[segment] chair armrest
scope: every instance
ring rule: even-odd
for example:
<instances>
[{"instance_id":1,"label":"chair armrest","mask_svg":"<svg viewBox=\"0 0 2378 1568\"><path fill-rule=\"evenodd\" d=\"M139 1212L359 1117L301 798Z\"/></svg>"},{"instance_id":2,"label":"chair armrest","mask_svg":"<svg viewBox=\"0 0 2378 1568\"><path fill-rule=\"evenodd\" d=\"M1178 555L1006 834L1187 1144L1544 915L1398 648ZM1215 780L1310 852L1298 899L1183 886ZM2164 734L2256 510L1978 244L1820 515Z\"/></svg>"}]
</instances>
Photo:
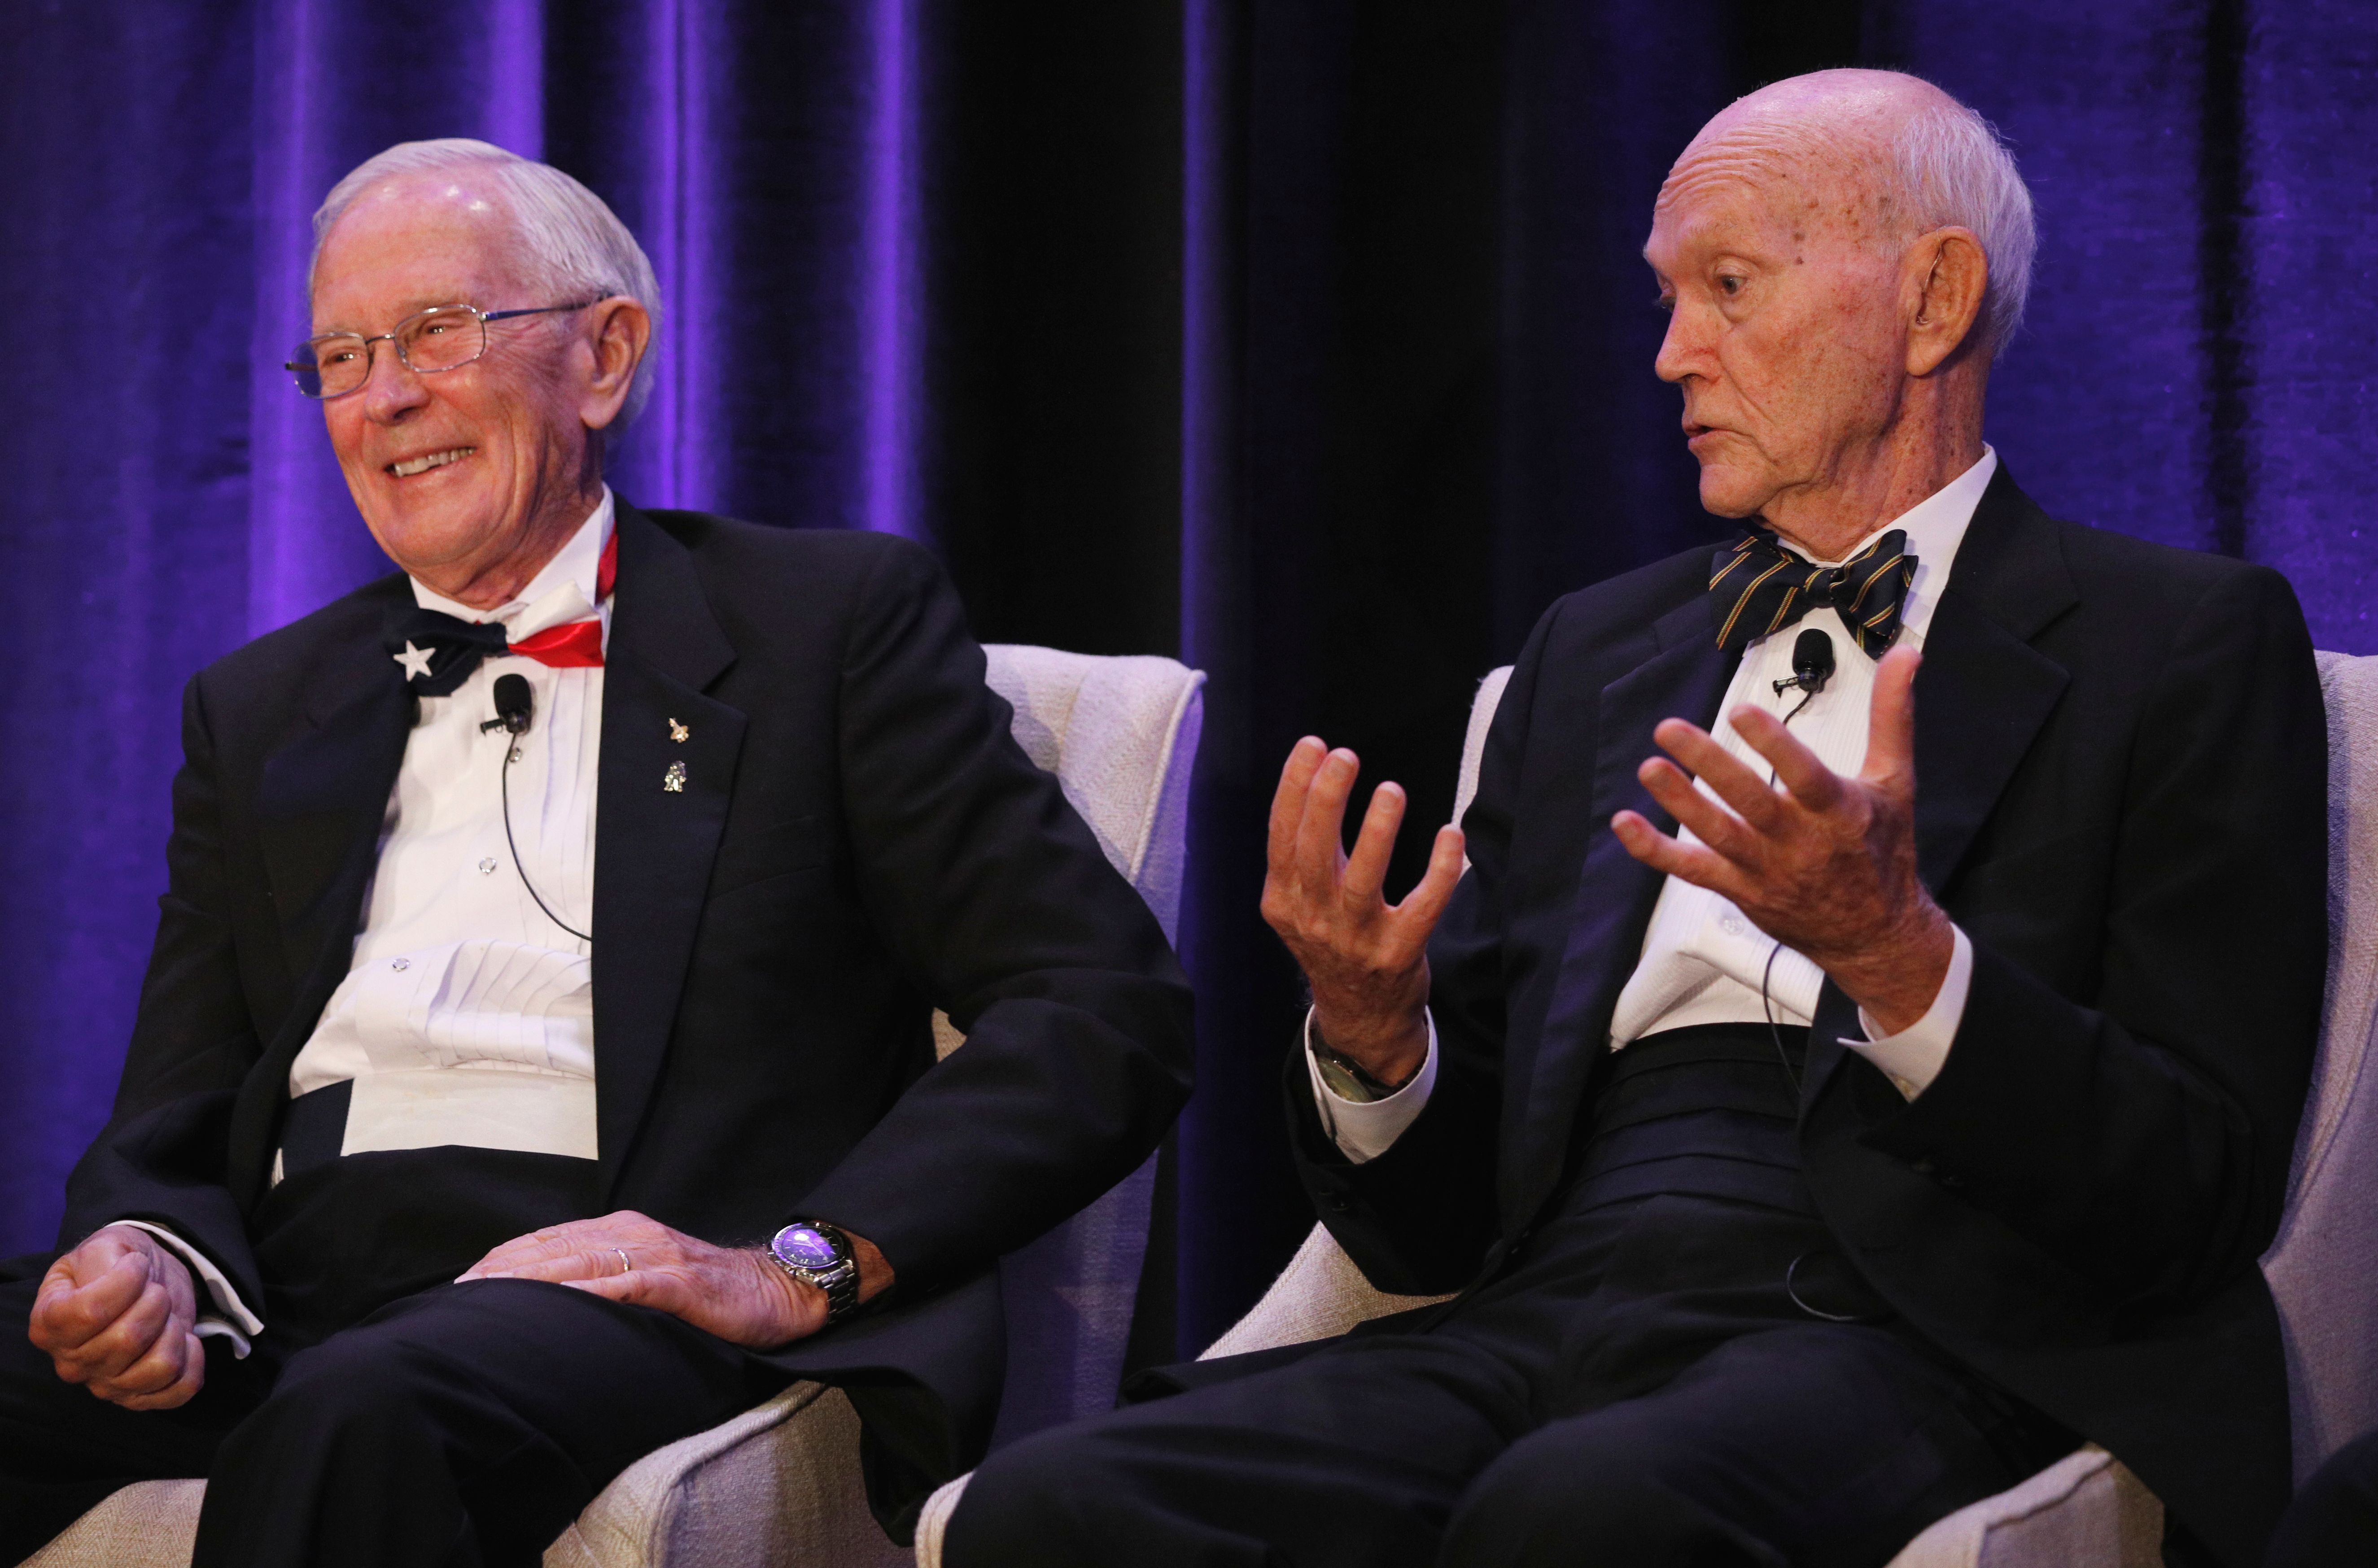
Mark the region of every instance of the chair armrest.
<instances>
[{"instance_id":1,"label":"chair armrest","mask_svg":"<svg viewBox=\"0 0 2378 1568\"><path fill-rule=\"evenodd\" d=\"M889 1542L869 1511L859 1465L859 1422L843 1393L805 1382L727 1422L656 1450L620 1473L545 1553L545 1568L787 1568L825 1563L870 1568L908 1564L910 1555Z\"/></svg>"},{"instance_id":2,"label":"chair armrest","mask_svg":"<svg viewBox=\"0 0 2378 1568\"><path fill-rule=\"evenodd\" d=\"M206 1482L202 1479L168 1479L132 1483L111 1494L25 1562L21 1568L186 1568L193 1551Z\"/></svg>"},{"instance_id":3,"label":"chair armrest","mask_svg":"<svg viewBox=\"0 0 2378 1568\"><path fill-rule=\"evenodd\" d=\"M2161 1504L2132 1474L2103 1450L2093 1445L2082 1448L2007 1491L1987 1498L1936 1522L1893 1559L1888 1568L2160 1568L2163 1523Z\"/></svg>"},{"instance_id":4,"label":"chair armrest","mask_svg":"<svg viewBox=\"0 0 2378 1568\"><path fill-rule=\"evenodd\" d=\"M1198 1358L1209 1359L1336 1336L1368 1320L1447 1299L1446 1296L1399 1296L1382 1291L1370 1284L1325 1227L1317 1224L1278 1279L1253 1309Z\"/></svg>"}]
</instances>

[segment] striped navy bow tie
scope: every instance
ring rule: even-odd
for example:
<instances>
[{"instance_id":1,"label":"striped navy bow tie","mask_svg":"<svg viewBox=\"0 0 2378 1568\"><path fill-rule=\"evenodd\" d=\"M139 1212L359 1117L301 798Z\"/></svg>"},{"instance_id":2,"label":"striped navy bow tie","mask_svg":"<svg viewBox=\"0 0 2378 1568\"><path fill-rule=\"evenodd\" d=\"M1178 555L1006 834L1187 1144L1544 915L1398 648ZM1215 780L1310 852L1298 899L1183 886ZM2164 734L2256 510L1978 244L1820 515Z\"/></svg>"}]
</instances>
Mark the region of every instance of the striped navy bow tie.
<instances>
[{"instance_id":1,"label":"striped navy bow tie","mask_svg":"<svg viewBox=\"0 0 2378 1568\"><path fill-rule=\"evenodd\" d=\"M1891 530L1837 567L1818 566L1783 548L1771 534L1759 530L1715 552L1710 586L1718 621L1717 644L1731 652L1789 626L1818 606L1832 605L1867 656L1878 661L1898 637L1904 604L1918 559L1906 552L1904 530Z\"/></svg>"}]
</instances>

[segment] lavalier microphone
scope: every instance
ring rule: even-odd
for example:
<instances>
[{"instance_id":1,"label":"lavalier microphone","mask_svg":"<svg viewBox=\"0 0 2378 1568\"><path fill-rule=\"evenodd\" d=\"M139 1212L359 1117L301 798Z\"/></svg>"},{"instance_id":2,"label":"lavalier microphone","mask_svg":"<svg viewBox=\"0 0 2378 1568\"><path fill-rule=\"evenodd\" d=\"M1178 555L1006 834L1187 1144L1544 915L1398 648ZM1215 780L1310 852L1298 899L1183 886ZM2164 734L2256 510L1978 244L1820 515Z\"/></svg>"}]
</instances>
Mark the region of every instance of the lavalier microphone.
<instances>
[{"instance_id":1,"label":"lavalier microphone","mask_svg":"<svg viewBox=\"0 0 2378 1568\"><path fill-rule=\"evenodd\" d=\"M1796 641L1792 657L1794 675L1791 678L1771 682L1777 695L1796 687L1811 697L1822 690L1837 667L1831 637L1820 628L1809 628L1800 632Z\"/></svg>"},{"instance_id":2,"label":"lavalier microphone","mask_svg":"<svg viewBox=\"0 0 2378 1568\"><path fill-rule=\"evenodd\" d=\"M483 733L500 728L515 736L525 733L531 726L534 705L533 690L523 676L514 673L498 676L492 689L497 716L481 724L479 727Z\"/></svg>"}]
</instances>

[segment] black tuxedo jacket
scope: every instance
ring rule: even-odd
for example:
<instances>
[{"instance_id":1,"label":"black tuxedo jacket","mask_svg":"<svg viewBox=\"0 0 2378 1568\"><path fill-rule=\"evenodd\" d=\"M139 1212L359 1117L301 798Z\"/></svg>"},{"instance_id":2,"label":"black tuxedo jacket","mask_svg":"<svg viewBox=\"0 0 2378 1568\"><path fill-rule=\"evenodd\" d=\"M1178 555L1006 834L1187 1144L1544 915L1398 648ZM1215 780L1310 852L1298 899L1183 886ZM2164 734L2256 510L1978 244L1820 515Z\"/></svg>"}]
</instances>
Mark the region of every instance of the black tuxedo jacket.
<instances>
[{"instance_id":1,"label":"black tuxedo jacket","mask_svg":"<svg viewBox=\"0 0 2378 1568\"><path fill-rule=\"evenodd\" d=\"M599 1164L605 1201L719 1243L761 1240L796 1213L833 1219L878 1244L898 1275L889 1307L768 1359L851 1386L868 1423L877 1505L894 1515L980 1456L1005 1360L994 1263L1128 1175L1151 1152L1188 1093L1191 997L1159 927L1058 789L1019 749L948 581L925 550L884 534L776 529L619 505L618 578L602 707L593 961ZM205 1251L253 1304L266 1299L246 1223L267 1187L294 1059L346 970L413 706L382 630L414 607L406 578L396 573L225 657L188 683L162 917L114 1117L70 1178L62 1246L118 1217L158 1220ZM969 1038L936 1066L928 1021L938 1004ZM661 787L672 762L687 764L682 791Z\"/></svg>"},{"instance_id":2,"label":"black tuxedo jacket","mask_svg":"<svg viewBox=\"0 0 2378 1568\"><path fill-rule=\"evenodd\" d=\"M1970 1367L2114 1452L2222 1562L2252 1563L2290 1492L2288 1414L2278 1323L2257 1264L2279 1217L2319 1021L2326 947L2325 723L2308 633L2290 589L2275 571L2049 520L2000 471L1978 507L1930 626L1916 682L1920 873L1975 947L1971 994L1945 1069L1912 1104L1839 1037L1861 1035L1854 1005L1829 983L1817 1008L1802 1105L1801 1157L1822 1215L1869 1280L1904 1317ZM1615 999L1635 964L1662 879L1628 856L1607 824L1623 807L1673 828L1635 778L1665 716L1713 725L1736 661L1715 647L1704 548L1565 597L1533 631L1496 714L1466 826L1471 866L1430 948L1440 1074L1426 1109L1381 1158L1351 1167L1322 1134L1300 1069L1290 1095L1302 1170L1326 1223L1375 1283L1391 1290L1448 1292L1493 1267L1543 1208L1603 1059Z\"/></svg>"}]
</instances>

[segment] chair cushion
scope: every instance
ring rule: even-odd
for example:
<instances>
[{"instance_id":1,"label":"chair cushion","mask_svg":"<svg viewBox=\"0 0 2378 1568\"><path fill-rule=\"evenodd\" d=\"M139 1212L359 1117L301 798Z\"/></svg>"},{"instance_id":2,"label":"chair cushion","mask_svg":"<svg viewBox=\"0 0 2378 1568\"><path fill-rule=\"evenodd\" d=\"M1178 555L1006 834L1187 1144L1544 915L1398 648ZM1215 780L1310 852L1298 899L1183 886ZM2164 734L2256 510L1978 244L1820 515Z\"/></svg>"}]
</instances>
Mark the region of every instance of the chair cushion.
<instances>
[{"instance_id":1,"label":"chair cushion","mask_svg":"<svg viewBox=\"0 0 2378 1568\"><path fill-rule=\"evenodd\" d=\"M2287 1210L2263 1266L2285 1324L2297 1477L2300 1483L2339 1446L2378 1423L2378 1336L2369 1329L2378 1311L2378 1077L2366 1070L2373 1007L2378 1001L2378 657L2318 654L2329 724L2330 891L2331 947L2327 1015L2297 1146Z\"/></svg>"},{"instance_id":2,"label":"chair cushion","mask_svg":"<svg viewBox=\"0 0 2378 1568\"><path fill-rule=\"evenodd\" d=\"M25 1562L22 1568L188 1568L206 1484L198 1478L145 1481L123 1488L98 1504Z\"/></svg>"},{"instance_id":3,"label":"chair cushion","mask_svg":"<svg viewBox=\"0 0 2378 1568\"><path fill-rule=\"evenodd\" d=\"M2160 1568L2163 1511L2154 1496L2104 1450L2088 1445L2019 1485L1939 1520L1895 1557L1888 1568Z\"/></svg>"},{"instance_id":4,"label":"chair cushion","mask_svg":"<svg viewBox=\"0 0 2378 1568\"><path fill-rule=\"evenodd\" d=\"M642 1568L663 1563L715 1568L797 1568L800 1565L906 1565L912 1555L890 1543L870 1514L855 1457L860 1430L857 1415L841 1392L806 1382L733 1420L657 1450L619 1474L545 1554L546 1568Z\"/></svg>"}]
</instances>

